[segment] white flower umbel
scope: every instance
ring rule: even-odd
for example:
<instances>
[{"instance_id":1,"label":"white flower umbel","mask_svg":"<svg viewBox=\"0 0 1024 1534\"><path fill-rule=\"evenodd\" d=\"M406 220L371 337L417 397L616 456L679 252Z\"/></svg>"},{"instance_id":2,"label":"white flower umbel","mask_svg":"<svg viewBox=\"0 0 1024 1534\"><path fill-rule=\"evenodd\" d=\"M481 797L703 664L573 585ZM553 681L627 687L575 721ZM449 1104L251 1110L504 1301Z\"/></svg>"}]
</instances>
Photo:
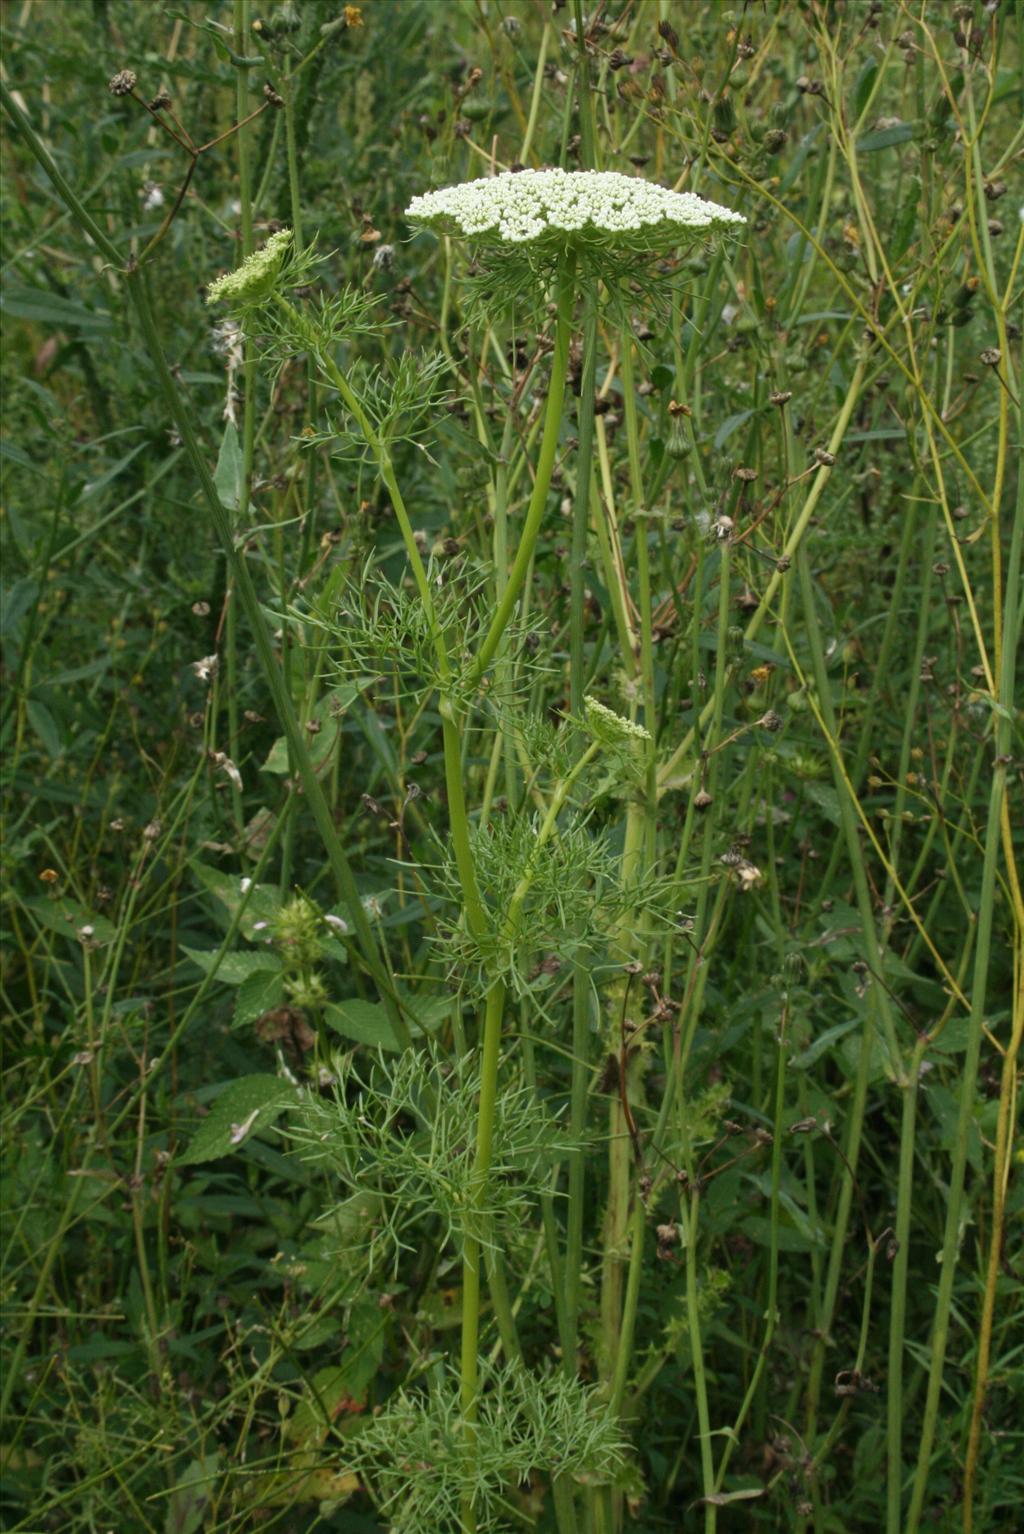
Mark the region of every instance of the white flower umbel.
<instances>
[{"instance_id":1,"label":"white flower umbel","mask_svg":"<svg viewBox=\"0 0 1024 1534\"><path fill-rule=\"evenodd\" d=\"M409 221L433 227L440 232L521 244L550 240L564 247L567 235L580 235L608 243L627 243L637 247L668 247L745 222L743 215L687 192L677 193L650 182L613 172L584 171L574 172L554 169L510 172L415 196L405 213Z\"/></svg>"}]
</instances>

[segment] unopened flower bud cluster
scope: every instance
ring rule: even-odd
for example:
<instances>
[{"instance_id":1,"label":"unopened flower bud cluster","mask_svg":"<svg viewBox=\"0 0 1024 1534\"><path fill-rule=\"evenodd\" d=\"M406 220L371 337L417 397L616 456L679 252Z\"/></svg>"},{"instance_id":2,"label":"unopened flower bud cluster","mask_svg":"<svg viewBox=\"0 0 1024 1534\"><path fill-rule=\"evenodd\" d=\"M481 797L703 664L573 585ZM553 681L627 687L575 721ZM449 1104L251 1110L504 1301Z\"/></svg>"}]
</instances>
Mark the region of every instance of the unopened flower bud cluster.
<instances>
[{"instance_id":1,"label":"unopened flower bud cluster","mask_svg":"<svg viewBox=\"0 0 1024 1534\"><path fill-rule=\"evenodd\" d=\"M449 187L415 197L405 212L409 220L472 236L490 234L510 243L526 243L547 235L587 231L630 236L641 230L653 230L659 243L729 225L744 224L743 215L690 193L677 193L641 179L612 172L551 170L510 172Z\"/></svg>"},{"instance_id":2,"label":"unopened flower bud cluster","mask_svg":"<svg viewBox=\"0 0 1024 1534\"><path fill-rule=\"evenodd\" d=\"M223 302L233 306L243 306L260 301L271 293L293 238L291 229L285 228L271 235L263 245L246 258L237 269L217 279L208 286L207 304Z\"/></svg>"},{"instance_id":3,"label":"unopened flower bud cluster","mask_svg":"<svg viewBox=\"0 0 1024 1534\"><path fill-rule=\"evenodd\" d=\"M584 712L587 728L594 740L607 749L620 750L638 743L649 742L652 738L647 730L616 713L590 696L584 698Z\"/></svg>"}]
</instances>

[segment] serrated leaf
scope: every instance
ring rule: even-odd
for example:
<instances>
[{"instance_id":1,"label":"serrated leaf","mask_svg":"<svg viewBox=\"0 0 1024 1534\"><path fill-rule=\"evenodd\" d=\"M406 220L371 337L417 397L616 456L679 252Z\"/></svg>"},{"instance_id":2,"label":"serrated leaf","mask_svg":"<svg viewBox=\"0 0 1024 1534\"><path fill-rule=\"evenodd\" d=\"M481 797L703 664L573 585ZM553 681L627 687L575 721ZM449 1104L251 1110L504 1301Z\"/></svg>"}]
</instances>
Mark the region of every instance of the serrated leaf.
<instances>
[{"instance_id":1,"label":"serrated leaf","mask_svg":"<svg viewBox=\"0 0 1024 1534\"><path fill-rule=\"evenodd\" d=\"M261 972L278 972L280 967L278 957L271 951L253 953L244 951L224 953L218 960L219 950L199 950L182 944L182 951L207 975L215 970L217 979L226 984L239 986Z\"/></svg>"},{"instance_id":2,"label":"serrated leaf","mask_svg":"<svg viewBox=\"0 0 1024 1534\"><path fill-rule=\"evenodd\" d=\"M257 971L243 980L238 988L232 1022L233 1027L243 1027L255 1021L265 1013L281 1005L284 998L284 980L279 968Z\"/></svg>"},{"instance_id":3,"label":"serrated leaf","mask_svg":"<svg viewBox=\"0 0 1024 1534\"><path fill-rule=\"evenodd\" d=\"M271 1126L297 1099L297 1090L279 1077L262 1074L243 1077L231 1084L221 1096L216 1099L208 1115L201 1123L184 1153L178 1159L178 1165L196 1164L216 1159L234 1152L250 1138Z\"/></svg>"}]
</instances>

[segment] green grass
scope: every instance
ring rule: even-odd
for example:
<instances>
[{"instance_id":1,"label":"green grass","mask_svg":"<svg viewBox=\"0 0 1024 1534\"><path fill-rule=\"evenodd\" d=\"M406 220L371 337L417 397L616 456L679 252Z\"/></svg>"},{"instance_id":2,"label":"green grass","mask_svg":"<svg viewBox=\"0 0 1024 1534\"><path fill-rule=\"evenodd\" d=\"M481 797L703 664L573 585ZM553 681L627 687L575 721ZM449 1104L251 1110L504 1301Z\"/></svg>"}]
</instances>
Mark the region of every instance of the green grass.
<instances>
[{"instance_id":1,"label":"green grass","mask_svg":"<svg viewBox=\"0 0 1024 1534\"><path fill-rule=\"evenodd\" d=\"M1015 1526L1022 1487L1019 1056L1024 1024L1018 657L1021 633L1021 6L780 0L766 7L669 0L592 8L458 0L150 5L19 0L5 8L3 267L4 1352L0 1519L11 1530L557 1531L998 1534ZM521 163L635 172L743 212L740 235L648 261L567 262L551 274L410 228L402 213L415 194ZM204 290L283 225L296 236L289 293L231 322Z\"/></svg>"}]
</instances>

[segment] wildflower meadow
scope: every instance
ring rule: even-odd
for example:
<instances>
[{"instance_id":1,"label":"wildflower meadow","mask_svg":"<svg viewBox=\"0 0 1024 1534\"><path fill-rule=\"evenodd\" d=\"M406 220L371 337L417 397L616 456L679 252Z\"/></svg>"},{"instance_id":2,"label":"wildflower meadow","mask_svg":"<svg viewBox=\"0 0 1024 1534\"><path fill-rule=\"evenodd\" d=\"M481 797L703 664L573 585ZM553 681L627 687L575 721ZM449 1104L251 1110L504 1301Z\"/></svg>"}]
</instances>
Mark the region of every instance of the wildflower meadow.
<instances>
[{"instance_id":1,"label":"wildflower meadow","mask_svg":"<svg viewBox=\"0 0 1024 1534\"><path fill-rule=\"evenodd\" d=\"M2 56L3 1006L1 1528L67 1534L1014 1534L1024 1499L1024 1163L1019 1087L1024 1010L1021 656L1024 7L1015 0L130 0L7 0Z\"/></svg>"}]
</instances>

